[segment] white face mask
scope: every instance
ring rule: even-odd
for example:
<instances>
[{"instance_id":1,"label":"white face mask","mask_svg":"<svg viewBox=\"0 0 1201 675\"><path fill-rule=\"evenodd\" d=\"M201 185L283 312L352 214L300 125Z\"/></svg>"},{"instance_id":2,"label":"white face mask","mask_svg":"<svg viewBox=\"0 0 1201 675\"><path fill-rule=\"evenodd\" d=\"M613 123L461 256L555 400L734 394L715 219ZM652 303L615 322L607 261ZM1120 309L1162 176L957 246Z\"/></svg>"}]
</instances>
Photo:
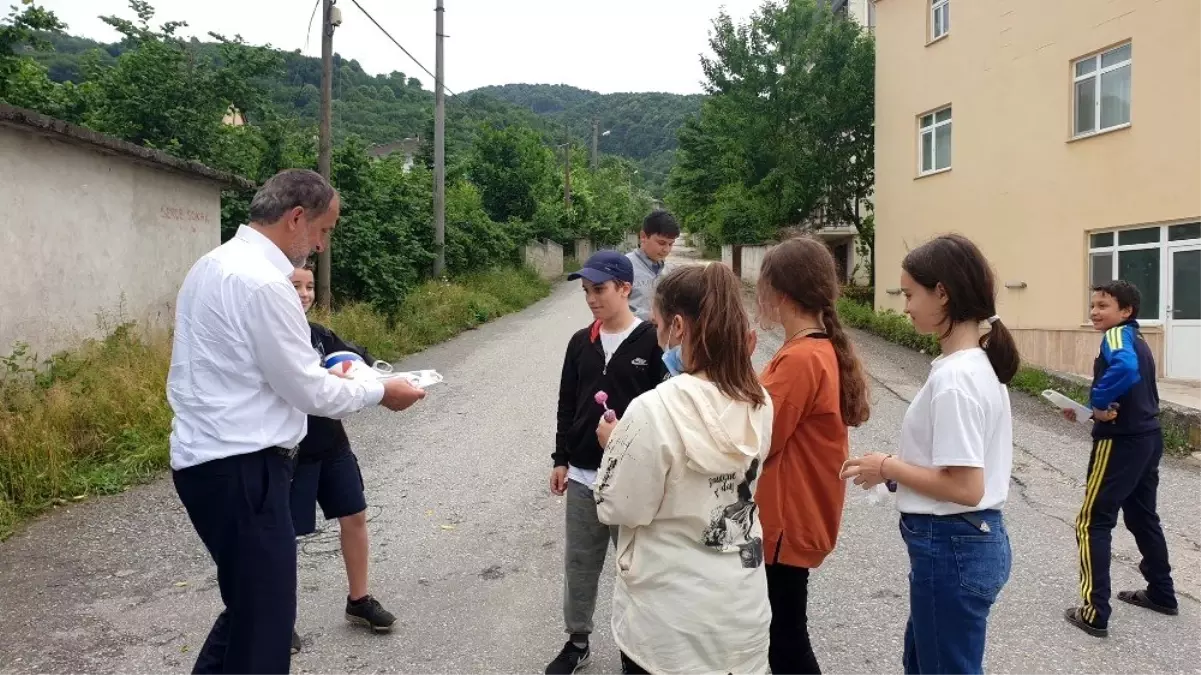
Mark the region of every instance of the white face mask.
<instances>
[{"instance_id":1,"label":"white face mask","mask_svg":"<svg viewBox=\"0 0 1201 675\"><path fill-rule=\"evenodd\" d=\"M682 357L682 343L676 345L667 347L662 354L662 360L672 378L685 372ZM670 327L669 329L669 345L670 343Z\"/></svg>"}]
</instances>

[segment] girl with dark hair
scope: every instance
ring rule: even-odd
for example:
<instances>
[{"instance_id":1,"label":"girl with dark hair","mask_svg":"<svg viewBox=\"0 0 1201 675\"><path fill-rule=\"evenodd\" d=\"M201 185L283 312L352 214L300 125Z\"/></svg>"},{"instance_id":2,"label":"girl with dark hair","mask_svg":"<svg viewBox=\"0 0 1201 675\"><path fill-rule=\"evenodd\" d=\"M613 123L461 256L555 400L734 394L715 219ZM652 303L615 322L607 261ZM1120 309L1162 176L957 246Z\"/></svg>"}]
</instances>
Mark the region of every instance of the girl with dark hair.
<instances>
[{"instance_id":1,"label":"girl with dark hair","mask_svg":"<svg viewBox=\"0 0 1201 675\"><path fill-rule=\"evenodd\" d=\"M869 400L865 374L835 309L839 286L834 258L825 244L807 235L775 245L764 257L757 286L758 317L762 329L782 325L786 340L760 377L773 400L774 416L771 451L764 463L755 502L760 506L764 534L768 588L772 612L770 658L772 673L808 674L821 672L807 630L807 589L810 570L819 566L836 545L846 489L839 473L849 454L848 426L859 426L869 418Z\"/></svg>"},{"instance_id":2,"label":"girl with dark hair","mask_svg":"<svg viewBox=\"0 0 1201 675\"><path fill-rule=\"evenodd\" d=\"M847 461L842 474L867 490L885 481L896 481L900 529L910 557L910 614L905 633L903 665L906 673L982 673L988 615L1010 573L1012 555L1001 511L1007 497L1012 465L1012 416L1007 385L1019 368L1019 356L1014 340L995 312L995 280L987 260L971 241L958 235L943 235L911 251L902 262L901 286L906 299L906 310L918 331L938 335L942 354L932 363L929 377L909 406L902 425L898 456L875 453Z\"/></svg>"},{"instance_id":3,"label":"girl with dark hair","mask_svg":"<svg viewBox=\"0 0 1201 675\"><path fill-rule=\"evenodd\" d=\"M658 286L652 307L665 365L673 377L633 401L616 424L601 421L597 433L605 449L594 493L599 521L619 527L612 627L626 673L762 673L767 671L770 615L764 566L762 532L754 496L760 466L770 447L773 404L757 379L751 363L750 322L741 302L741 283L726 265L682 267L668 274Z\"/></svg>"}]
</instances>

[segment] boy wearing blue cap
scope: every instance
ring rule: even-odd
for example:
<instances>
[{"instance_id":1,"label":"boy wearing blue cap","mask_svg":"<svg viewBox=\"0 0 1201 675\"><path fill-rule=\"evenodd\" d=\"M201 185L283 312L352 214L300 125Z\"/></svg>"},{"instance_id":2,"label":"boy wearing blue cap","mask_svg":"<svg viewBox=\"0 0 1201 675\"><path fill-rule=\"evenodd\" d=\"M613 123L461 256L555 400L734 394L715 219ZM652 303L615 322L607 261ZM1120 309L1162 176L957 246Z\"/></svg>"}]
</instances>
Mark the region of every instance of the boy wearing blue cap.
<instances>
[{"instance_id":1,"label":"boy wearing blue cap","mask_svg":"<svg viewBox=\"0 0 1201 675\"><path fill-rule=\"evenodd\" d=\"M566 496L564 612L565 628L570 637L557 657L546 668L547 675L574 673L586 666L591 658L589 643L598 585L609 544L616 534L598 520L593 488L602 453L595 431L605 409L594 399L600 390L608 395L607 405L620 417L633 399L656 386L667 376L654 325L635 316L629 301L635 277L632 261L618 252L602 251L592 256L569 280L580 279L594 322L577 332L569 341L563 366L558 405L556 443L550 480L552 493Z\"/></svg>"},{"instance_id":2,"label":"boy wearing blue cap","mask_svg":"<svg viewBox=\"0 0 1201 675\"><path fill-rule=\"evenodd\" d=\"M346 620L380 633L390 631L395 619L367 590L369 549L364 486L360 469L341 421L309 415L307 434L298 446L291 488L291 513L296 536L303 536L316 531L316 508L319 503L326 519L337 519L349 590L345 611ZM367 351L342 339L326 326L310 321L311 343L322 359L335 352L346 351L358 354L369 365L376 361ZM294 270L292 281L306 313L312 306L315 298L313 272L310 265ZM302 642L294 630L292 641L292 653L300 651Z\"/></svg>"}]
</instances>

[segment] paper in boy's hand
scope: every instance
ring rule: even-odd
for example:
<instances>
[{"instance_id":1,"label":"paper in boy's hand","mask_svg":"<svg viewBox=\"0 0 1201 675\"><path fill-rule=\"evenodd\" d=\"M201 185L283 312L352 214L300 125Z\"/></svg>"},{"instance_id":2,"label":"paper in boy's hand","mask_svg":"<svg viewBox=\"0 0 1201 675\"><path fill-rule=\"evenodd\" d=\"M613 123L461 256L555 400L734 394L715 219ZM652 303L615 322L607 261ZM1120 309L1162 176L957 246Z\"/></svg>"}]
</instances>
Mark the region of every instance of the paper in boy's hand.
<instances>
[{"instance_id":1,"label":"paper in boy's hand","mask_svg":"<svg viewBox=\"0 0 1201 675\"><path fill-rule=\"evenodd\" d=\"M1065 413L1065 417L1071 420L1074 415L1074 421L1083 425L1091 425L1092 421L1092 410L1086 406L1082 405L1063 394L1055 390L1047 389L1042 392L1042 397L1047 400Z\"/></svg>"}]
</instances>

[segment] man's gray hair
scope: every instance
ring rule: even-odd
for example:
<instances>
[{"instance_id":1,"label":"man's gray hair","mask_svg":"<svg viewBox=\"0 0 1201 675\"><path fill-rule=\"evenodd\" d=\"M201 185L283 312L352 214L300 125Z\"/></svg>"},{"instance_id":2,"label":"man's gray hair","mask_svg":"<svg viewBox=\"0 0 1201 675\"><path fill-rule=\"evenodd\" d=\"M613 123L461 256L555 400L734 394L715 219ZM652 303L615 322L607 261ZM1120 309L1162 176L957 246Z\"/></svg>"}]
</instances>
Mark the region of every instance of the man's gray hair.
<instances>
[{"instance_id":1,"label":"man's gray hair","mask_svg":"<svg viewBox=\"0 0 1201 675\"><path fill-rule=\"evenodd\" d=\"M288 169L278 173L263 184L252 200L249 211L249 221L263 225L276 223L295 207L303 207L308 218L320 216L327 211L335 195L335 191L326 179L316 172L305 169Z\"/></svg>"}]
</instances>

